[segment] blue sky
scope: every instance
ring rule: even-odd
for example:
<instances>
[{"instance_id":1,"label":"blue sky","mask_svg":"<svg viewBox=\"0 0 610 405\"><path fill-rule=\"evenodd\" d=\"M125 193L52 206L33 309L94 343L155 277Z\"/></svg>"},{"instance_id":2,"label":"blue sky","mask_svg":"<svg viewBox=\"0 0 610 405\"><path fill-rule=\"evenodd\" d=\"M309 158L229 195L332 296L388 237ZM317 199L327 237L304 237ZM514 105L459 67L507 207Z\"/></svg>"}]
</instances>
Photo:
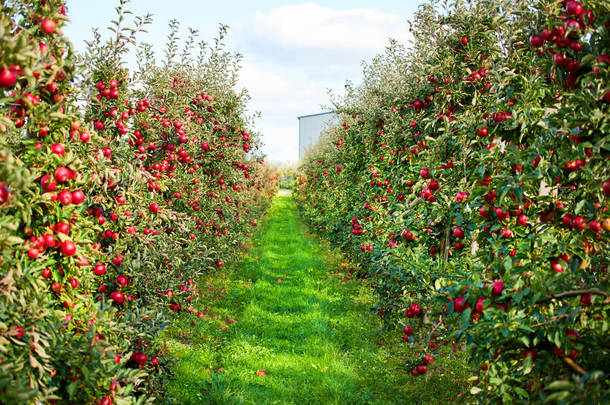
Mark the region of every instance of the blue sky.
<instances>
[{"instance_id":1,"label":"blue sky","mask_svg":"<svg viewBox=\"0 0 610 405\"><path fill-rule=\"evenodd\" d=\"M149 32L141 35L138 40L160 45L156 52L161 56L169 29L168 22L174 18L181 22L183 36L187 35L187 27L199 30L200 39L211 41L216 35L219 22L230 26L226 42L229 49L240 52L244 56L239 86L248 88L252 97L249 106L249 111L260 111L261 117L256 120L256 127L262 135L268 160L274 162L296 162L298 154L298 125L297 116L321 112L321 106L330 104L327 89L340 93L347 79L359 84L361 78L361 60L368 60L378 53L382 52L390 37L406 43L409 38L407 21L423 0L397 1L333 1L318 2L296 1L259 1L131 0L127 6L136 15L152 14L154 22L146 28ZM67 0L70 22L63 31L81 51L84 47L83 41L92 38L91 31L93 27L104 29L115 16L114 8L119 0Z\"/></svg>"}]
</instances>

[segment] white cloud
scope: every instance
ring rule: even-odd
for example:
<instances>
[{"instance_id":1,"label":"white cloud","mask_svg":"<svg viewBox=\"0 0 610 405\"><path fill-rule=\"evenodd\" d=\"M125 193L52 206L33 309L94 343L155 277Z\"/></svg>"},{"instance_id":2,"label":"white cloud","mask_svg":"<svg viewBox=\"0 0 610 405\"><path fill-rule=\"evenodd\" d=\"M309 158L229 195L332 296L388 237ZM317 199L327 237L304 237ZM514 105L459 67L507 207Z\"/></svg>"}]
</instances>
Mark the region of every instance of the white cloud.
<instances>
[{"instance_id":1,"label":"white cloud","mask_svg":"<svg viewBox=\"0 0 610 405\"><path fill-rule=\"evenodd\" d=\"M409 36L406 16L365 9L335 10L312 3L276 7L265 12L257 11L249 23L241 24L237 27L237 41L245 57L240 75L240 85L248 89L252 97L249 108L253 111L260 111L262 115L257 121L257 129L262 135L269 161L296 161L298 157L298 116L322 111L320 106L330 104L326 89L341 92L346 80L361 82L361 60L367 60L384 51L390 37L405 43Z\"/></svg>"},{"instance_id":2,"label":"white cloud","mask_svg":"<svg viewBox=\"0 0 610 405\"><path fill-rule=\"evenodd\" d=\"M253 40L264 40L268 43L287 50L323 50L344 53L371 54L379 51L387 41L389 36L407 35L407 26L404 17L395 14L385 13L370 9L333 10L314 3L306 3L275 8L266 13L257 11L252 27Z\"/></svg>"}]
</instances>

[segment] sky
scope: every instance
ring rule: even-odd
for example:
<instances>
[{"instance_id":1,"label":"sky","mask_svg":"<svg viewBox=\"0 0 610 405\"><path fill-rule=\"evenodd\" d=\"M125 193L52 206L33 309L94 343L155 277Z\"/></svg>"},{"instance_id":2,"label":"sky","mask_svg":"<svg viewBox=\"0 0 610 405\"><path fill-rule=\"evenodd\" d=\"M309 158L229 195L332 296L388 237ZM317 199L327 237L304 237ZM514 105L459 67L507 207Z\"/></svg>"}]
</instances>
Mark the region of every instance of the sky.
<instances>
[{"instance_id":1,"label":"sky","mask_svg":"<svg viewBox=\"0 0 610 405\"><path fill-rule=\"evenodd\" d=\"M239 86L247 88L252 98L247 108L251 112L259 111L261 115L255 122L256 129L261 133L268 162L293 163L298 160L298 116L323 112L323 106L330 106L329 90L341 95L347 80L357 84L361 82L361 63L384 51L390 37L406 44L410 37L407 22L422 0L366 1L357 0L313 2L302 1L242 0L209 1L205 0L132 0L125 6L136 15L153 14L153 23L138 38L138 42L148 42L156 46L157 55L161 58L169 31L168 22L173 19L180 21L182 38L187 36L189 27L198 30L200 39L211 42L216 35L220 23L228 25L227 49L243 54ZM106 28L114 17L119 0L67 0L69 22L62 30L80 52L85 48L84 41L92 39L91 29L97 26L104 35Z\"/></svg>"}]
</instances>

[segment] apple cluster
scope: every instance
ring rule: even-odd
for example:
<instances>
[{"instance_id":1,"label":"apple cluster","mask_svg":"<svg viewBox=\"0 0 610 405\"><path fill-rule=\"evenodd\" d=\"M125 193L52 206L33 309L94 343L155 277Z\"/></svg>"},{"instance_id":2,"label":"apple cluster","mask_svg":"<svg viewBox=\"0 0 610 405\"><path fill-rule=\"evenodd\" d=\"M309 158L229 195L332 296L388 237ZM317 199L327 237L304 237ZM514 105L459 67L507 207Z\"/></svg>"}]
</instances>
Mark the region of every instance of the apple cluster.
<instances>
[{"instance_id":1,"label":"apple cluster","mask_svg":"<svg viewBox=\"0 0 610 405\"><path fill-rule=\"evenodd\" d=\"M414 375L441 373L443 359L434 353L449 342L467 355L472 376L468 401L479 403L527 403L551 401L570 403L600 403L609 390L606 340L610 299L608 272L610 235L610 175L608 137L610 128L608 3L600 0L572 1L479 0L465 3L458 2L442 10L429 5L421 7L410 24L415 41L408 51L396 41L365 67L363 86L349 88L345 98L334 101L342 121L303 161L296 191L303 217L349 256L374 287L379 302L375 309L388 328L403 330L402 341L420 350L422 357L403 359ZM433 365L419 359L429 355L438 359Z\"/></svg>"}]
</instances>

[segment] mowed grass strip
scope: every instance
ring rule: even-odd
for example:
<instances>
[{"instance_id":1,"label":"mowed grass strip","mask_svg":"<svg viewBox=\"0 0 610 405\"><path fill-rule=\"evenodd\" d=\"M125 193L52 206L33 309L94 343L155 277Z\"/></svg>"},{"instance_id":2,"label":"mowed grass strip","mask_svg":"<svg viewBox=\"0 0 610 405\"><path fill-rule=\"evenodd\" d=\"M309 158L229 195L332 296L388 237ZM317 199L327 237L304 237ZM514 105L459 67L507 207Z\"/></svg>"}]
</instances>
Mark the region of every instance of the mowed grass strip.
<instances>
[{"instance_id":1,"label":"mowed grass strip","mask_svg":"<svg viewBox=\"0 0 610 405\"><path fill-rule=\"evenodd\" d=\"M454 399L460 387L439 373L418 379L412 378L396 359L398 346L395 333L393 346L374 336L380 325L379 319L370 311L373 301L371 289L363 283L345 278L345 265L316 239L307 235L291 196L277 196L257 234L253 246L234 270L227 275L215 275L201 281L202 291L207 292L197 303L206 306L206 317L197 319L188 314L181 314L166 334L169 350L178 360L175 377L170 386L168 403L193 404L343 404L437 403L439 398Z\"/></svg>"}]
</instances>

